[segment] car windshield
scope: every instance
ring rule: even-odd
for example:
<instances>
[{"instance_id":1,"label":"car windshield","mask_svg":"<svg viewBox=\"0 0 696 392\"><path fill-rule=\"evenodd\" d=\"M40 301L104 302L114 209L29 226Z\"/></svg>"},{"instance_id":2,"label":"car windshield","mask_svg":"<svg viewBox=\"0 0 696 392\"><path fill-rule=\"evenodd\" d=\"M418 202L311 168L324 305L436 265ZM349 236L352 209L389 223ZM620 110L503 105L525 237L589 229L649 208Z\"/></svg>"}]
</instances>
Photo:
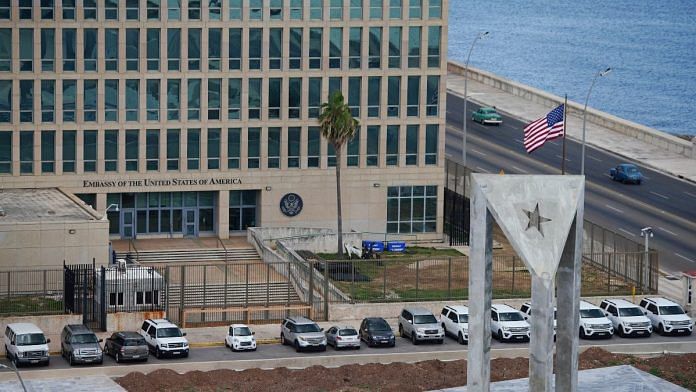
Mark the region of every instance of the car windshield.
<instances>
[{"instance_id":1,"label":"car windshield","mask_svg":"<svg viewBox=\"0 0 696 392\"><path fill-rule=\"evenodd\" d=\"M495 114L496 112L496 110L491 108L486 108L481 110L485 114Z\"/></svg>"},{"instance_id":2,"label":"car windshield","mask_svg":"<svg viewBox=\"0 0 696 392\"><path fill-rule=\"evenodd\" d=\"M73 335L72 339L72 343L75 344L86 344L95 343L99 342L95 334L80 334L76 335Z\"/></svg>"},{"instance_id":3,"label":"car windshield","mask_svg":"<svg viewBox=\"0 0 696 392\"><path fill-rule=\"evenodd\" d=\"M296 325L296 332L299 333L309 333L320 332L320 328L317 324L311 323L313 324L302 324Z\"/></svg>"},{"instance_id":4,"label":"car windshield","mask_svg":"<svg viewBox=\"0 0 696 392\"><path fill-rule=\"evenodd\" d=\"M146 345L146 344L145 340L141 338L142 339L126 339L124 342L124 346L142 346Z\"/></svg>"},{"instance_id":5,"label":"car windshield","mask_svg":"<svg viewBox=\"0 0 696 392\"><path fill-rule=\"evenodd\" d=\"M358 334L356 330L351 328L352 329L340 329L338 335L341 336L357 336Z\"/></svg>"},{"instance_id":6,"label":"car windshield","mask_svg":"<svg viewBox=\"0 0 696 392\"><path fill-rule=\"evenodd\" d=\"M643 316L643 312L637 307L630 307L628 308L623 308L619 309L619 315L623 317Z\"/></svg>"},{"instance_id":7,"label":"car windshield","mask_svg":"<svg viewBox=\"0 0 696 392\"><path fill-rule=\"evenodd\" d=\"M523 318L521 314L517 312L507 312L505 313L500 313L499 316L499 320L502 321L523 321Z\"/></svg>"},{"instance_id":8,"label":"car windshield","mask_svg":"<svg viewBox=\"0 0 696 392\"><path fill-rule=\"evenodd\" d=\"M604 317L604 316L603 312L599 309L581 309L580 312L581 318L600 318Z\"/></svg>"},{"instance_id":9,"label":"car windshield","mask_svg":"<svg viewBox=\"0 0 696 392\"><path fill-rule=\"evenodd\" d=\"M18 346L39 345L46 344L46 340L44 335L40 333L36 333L34 334L29 334L17 335L17 340L16 345Z\"/></svg>"},{"instance_id":10,"label":"car windshield","mask_svg":"<svg viewBox=\"0 0 696 392\"><path fill-rule=\"evenodd\" d=\"M637 168L632 166L629 166L625 168L625 169L628 174L633 174L638 172Z\"/></svg>"},{"instance_id":11,"label":"car windshield","mask_svg":"<svg viewBox=\"0 0 696 392\"><path fill-rule=\"evenodd\" d=\"M251 330L247 327L235 327L233 330L233 335L236 336L251 336L252 334Z\"/></svg>"},{"instance_id":12,"label":"car windshield","mask_svg":"<svg viewBox=\"0 0 696 392\"><path fill-rule=\"evenodd\" d=\"M384 321L373 321L368 324L368 329L378 332L385 331L391 331L391 327Z\"/></svg>"},{"instance_id":13,"label":"car windshield","mask_svg":"<svg viewBox=\"0 0 696 392\"><path fill-rule=\"evenodd\" d=\"M462 323L468 323L468 314L461 314L463 315L459 315L459 322Z\"/></svg>"},{"instance_id":14,"label":"car windshield","mask_svg":"<svg viewBox=\"0 0 696 392\"><path fill-rule=\"evenodd\" d=\"M433 324L437 323L437 322L436 318L432 315L415 315L414 318L414 323L417 324Z\"/></svg>"},{"instance_id":15,"label":"car windshield","mask_svg":"<svg viewBox=\"0 0 696 392\"><path fill-rule=\"evenodd\" d=\"M678 306L674 305L672 306L660 306L659 309L661 315L677 315L684 314L684 312L682 308Z\"/></svg>"},{"instance_id":16,"label":"car windshield","mask_svg":"<svg viewBox=\"0 0 696 392\"><path fill-rule=\"evenodd\" d=\"M164 328L158 329L156 334L157 338L164 338L181 337L182 335L181 331L177 328L173 327L167 327L169 328Z\"/></svg>"}]
</instances>

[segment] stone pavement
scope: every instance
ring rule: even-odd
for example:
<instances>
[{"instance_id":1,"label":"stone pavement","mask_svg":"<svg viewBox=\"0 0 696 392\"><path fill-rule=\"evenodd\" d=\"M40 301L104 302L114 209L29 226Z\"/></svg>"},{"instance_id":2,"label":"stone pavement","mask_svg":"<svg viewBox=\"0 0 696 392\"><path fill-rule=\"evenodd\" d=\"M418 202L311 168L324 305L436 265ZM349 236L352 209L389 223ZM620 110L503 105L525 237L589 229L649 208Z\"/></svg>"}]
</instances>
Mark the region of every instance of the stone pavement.
<instances>
[{"instance_id":1,"label":"stone pavement","mask_svg":"<svg viewBox=\"0 0 696 392\"><path fill-rule=\"evenodd\" d=\"M696 160L684 156L634 138L629 137L592 123L586 122L586 138L587 144L613 152L618 155L637 161L654 169L687 179L696 183ZM469 79L467 92L472 102L489 106L494 106L501 112L529 123L547 114L552 108L525 99L473 80ZM450 72L447 77L447 88L449 92L464 97L464 77ZM569 115L568 120L567 133L570 138L580 141L582 137L582 118ZM558 97L560 103L562 98Z\"/></svg>"},{"instance_id":2,"label":"stone pavement","mask_svg":"<svg viewBox=\"0 0 696 392\"><path fill-rule=\"evenodd\" d=\"M88 377L58 378L25 380L24 382L28 392L122 392L126 391L110 378L105 376L90 376ZM22 391L20 383L17 379L17 381L6 381L0 382L0 392L13 392Z\"/></svg>"}]
</instances>

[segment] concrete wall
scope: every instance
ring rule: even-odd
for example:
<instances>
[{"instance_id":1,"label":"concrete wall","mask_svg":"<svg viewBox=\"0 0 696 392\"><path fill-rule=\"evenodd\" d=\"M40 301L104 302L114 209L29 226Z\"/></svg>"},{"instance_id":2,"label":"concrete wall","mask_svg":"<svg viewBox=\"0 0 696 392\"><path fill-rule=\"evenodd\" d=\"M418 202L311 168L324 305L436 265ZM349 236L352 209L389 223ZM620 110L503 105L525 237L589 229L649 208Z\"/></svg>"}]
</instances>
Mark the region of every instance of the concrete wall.
<instances>
[{"instance_id":1,"label":"concrete wall","mask_svg":"<svg viewBox=\"0 0 696 392\"><path fill-rule=\"evenodd\" d=\"M587 112L587 121L621 134L631 137L684 156L696 159L696 141L690 142L674 136L588 107ZM556 106L563 101L563 98L546 92L499 76L492 73L469 67L468 72L468 78L489 86L499 89L509 94L515 95L536 103L542 104L550 108ZM461 75L464 73L464 65L449 60L448 65L448 72ZM582 116L583 105L570 101L568 105L570 115Z\"/></svg>"}]
</instances>

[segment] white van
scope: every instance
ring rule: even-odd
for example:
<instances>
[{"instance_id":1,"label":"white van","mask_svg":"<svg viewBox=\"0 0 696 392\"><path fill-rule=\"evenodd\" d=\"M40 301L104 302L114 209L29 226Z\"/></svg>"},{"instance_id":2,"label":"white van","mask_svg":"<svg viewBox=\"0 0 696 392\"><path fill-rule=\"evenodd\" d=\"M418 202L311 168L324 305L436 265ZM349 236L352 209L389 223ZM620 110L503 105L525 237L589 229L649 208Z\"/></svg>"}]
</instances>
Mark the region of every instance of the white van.
<instances>
[{"instance_id":1,"label":"white van","mask_svg":"<svg viewBox=\"0 0 696 392\"><path fill-rule=\"evenodd\" d=\"M50 343L50 339L46 339L43 331L33 324L29 323L14 323L7 325L5 332L4 339L6 356L16 367L25 364L40 364L45 366L49 366L49 350L48 343Z\"/></svg>"}]
</instances>

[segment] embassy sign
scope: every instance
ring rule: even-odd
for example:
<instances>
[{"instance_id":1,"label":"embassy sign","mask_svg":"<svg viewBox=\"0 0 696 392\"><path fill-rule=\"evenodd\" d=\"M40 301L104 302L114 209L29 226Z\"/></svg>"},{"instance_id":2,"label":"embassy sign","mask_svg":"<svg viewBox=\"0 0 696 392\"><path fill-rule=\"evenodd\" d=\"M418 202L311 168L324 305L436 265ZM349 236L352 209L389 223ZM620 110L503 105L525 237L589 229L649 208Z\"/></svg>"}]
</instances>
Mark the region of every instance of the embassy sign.
<instances>
[{"instance_id":1,"label":"embassy sign","mask_svg":"<svg viewBox=\"0 0 696 392\"><path fill-rule=\"evenodd\" d=\"M138 187L170 187L219 185L242 185L241 178L183 178L161 179L146 179L106 180L83 180L83 188L105 188Z\"/></svg>"}]
</instances>

